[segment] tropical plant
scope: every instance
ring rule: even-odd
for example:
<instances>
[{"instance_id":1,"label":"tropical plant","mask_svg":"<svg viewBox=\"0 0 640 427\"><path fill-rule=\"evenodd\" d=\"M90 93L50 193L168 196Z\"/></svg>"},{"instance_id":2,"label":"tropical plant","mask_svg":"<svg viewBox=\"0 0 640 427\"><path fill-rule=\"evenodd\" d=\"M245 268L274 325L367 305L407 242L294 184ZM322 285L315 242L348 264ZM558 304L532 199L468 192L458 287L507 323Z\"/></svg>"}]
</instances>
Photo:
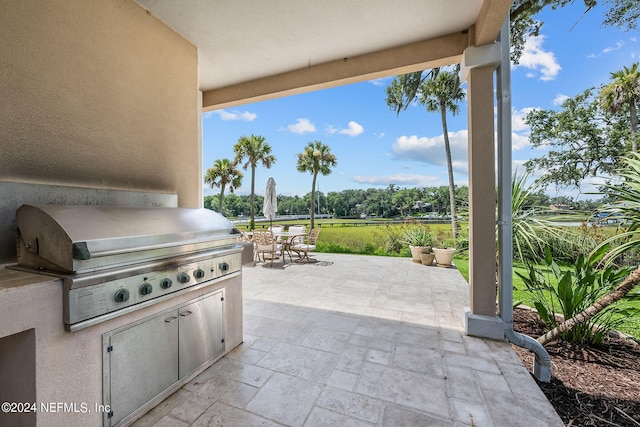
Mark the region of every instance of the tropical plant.
<instances>
[{"instance_id":1,"label":"tropical plant","mask_svg":"<svg viewBox=\"0 0 640 427\"><path fill-rule=\"evenodd\" d=\"M424 106L428 112L440 112L447 163L449 187L452 234L455 241L457 235L456 220L455 188L450 146L446 116L448 111L455 115L459 112L459 102L466 98L462 88L457 68L447 69L438 67L430 70L423 76L423 71L403 75L395 77L390 86L386 87L386 103L398 114L409 106L417 98L420 104Z\"/></svg>"},{"instance_id":2,"label":"tropical plant","mask_svg":"<svg viewBox=\"0 0 640 427\"><path fill-rule=\"evenodd\" d=\"M532 205L532 201L541 184L537 180L529 185L530 173L520 173L516 170L512 178L512 222L513 244L516 257L522 261L538 259L542 257L549 237L561 239L561 231L540 218L540 214L548 210L546 207Z\"/></svg>"},{"instance_id":3,"label":"tropical plant","mask_svg":"<svg viewBox=\"0 0 640 427\"><path fill-rule=\"evenodd\" d=\"M434 241L433 237L431 233L430 227L422 225L416 224L414 225L410 225L405 227L403 231L401 240L404 244L412 246L432 246Z\"/></svg>"},{"instance_id":4,"label":"tropical plant","mask_svg":"<svg viewBox=\"0 0 640 427\"><path fill-rule=\"evenodd\" d=\"M234 151L236 154L235 161L239 163L246 159L243 167L246 171L250 165L251 169L251 183L250 220L249 227L252 231L255 227L255 170L258 164L261 164L268 169L276 160L275 156L271 154L272 150L271 146L266 142L264 136L256 136L252 134L250 137L241 136L234 146Z\"/></svg>"},{"instance_id":5,"label":"tropical plant","mask_svg":"<svg viewBox=\"0 0 640 427\"><path fill-rule=\"evenodd\" d=\"M375 233L376 237L381 241L381 254L395 256L400 255L403 250L408 249L403 241L403 227L386 224L383 230L378 229Z\"/></svg>"},{"instance_id":6,"label":"tropical plant","mask_svg":"<svg viewBox=\"0 0 640 427\"><path fill-rule=\"evenodd\" d=\"M614 201L606 208L600 211L618 215L628 226L627 230L606 240L593 251L590 258L603 264L605 269L611 269L616 258L627 251L636 249L640 247L640 198L640 155L634 152L622 160L624 167L620 170L619 175L624 181L616 185L612 183L605 184L604 192ZM609 292L603 295L586 308L542 336L537 341L543 344L549 342L560 336L580 327L599 315L609 307L624 298L640 299L640 293L633 291L640 281L640 266L630 272L624 280ZM609 251L609 247L614 248Z\"/></svg>"},{"instance_id":7,"label":"tropical plant","mask_svg":"<svg viewBox=\"0 0 640 427\"><path fill-rule=\"evenodd\" d=\"M612 82L601 89L600 94L604 108L618 115L622 111L628 111L630 120L631 142L633 152L637 152L638 128L638 114L637 110L640 99L640 69L638 63L634 63L629 67L623 67L623 70L611 73Z\"/></svg>"},{"instance_id":8,"label":"tropical plant","mask_svg":"<svg viewBox=\"0 0 640 427\"><path fill-rule=\"evenodd\" d=\"M552 258L551 253L547 247L543 264L545 268L544 272L539 270L537 266L528 265L528 271L526 275L516 272L532 295L535 307L547 330L555 329L566 319L572 318L592 305L629 274L629 269L617 269L612 266L597 270L596 266L605 254L607 247L602 247L590 257L579 256L572 270L562 270ZM590 319L590 322L583 322L560 334L559 337L567 341L577 343L601 344L609 331L621 323L626 315L637 314L638 310L630 309L622 309L610 305L609 308L601 311Z\"/></svg>"},{"instance_id":9,"label":"tropical plant","mask_svg":"<svg viewBox=\"0 0 640 427\"><path fill-rule=\"evenodd\" d=\"M223 200L226 186L229 185L229 190L232 194L242 183L243 173L237 169L237 164L228 159L224 158L215 161L213 166L207 170L204 179L205 183L210 184L211 188L216 187L220 187L219 206L219 212L223 215Z\"/></svg>"},{"instance_id":10,"label":"tropical plant","mask_svg":"<svg viewBox=\"0 0 640 427\"><path fill-rule=\"evenodd\" d=\"M614 235L604 241L602 245L607 245L612 248L605 258L608 263L612 263L627 252L640 248L640 153L631 153L626 157L622 159L622 167L618 172L619 180L606 183L602 188L602 192L614 201L603 206L597 211L599 215L615 218L624 226Z\"/></svg>"},{"instance_id":11,"label":"tropical plant","mask_svg":"<svg viewBox=\"0 0 640 427\"><path fill-rule=\"evenodd\" d=\"M309 172L313 175L312 182L310 217L310 228L314 229L315 203L315 195L317 178L318 172L325 176L331 173L331 168L337 165L337 160L335 155L330 152L330 147L317 140L307 144L302 153L298 153L297 171L302 172Z\"/></svg>"}]
</instances>

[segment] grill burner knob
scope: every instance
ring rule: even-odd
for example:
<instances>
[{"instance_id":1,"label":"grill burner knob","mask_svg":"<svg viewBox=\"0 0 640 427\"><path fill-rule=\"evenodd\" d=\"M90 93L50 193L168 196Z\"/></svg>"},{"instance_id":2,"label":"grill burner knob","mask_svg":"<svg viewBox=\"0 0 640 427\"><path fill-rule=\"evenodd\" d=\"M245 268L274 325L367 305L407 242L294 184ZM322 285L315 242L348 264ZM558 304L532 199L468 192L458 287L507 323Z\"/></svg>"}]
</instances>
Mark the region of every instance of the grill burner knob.
<instances>
[{"instance_id":1,"label":"grill burner knob","mask_svg":"<svg viewBox=\"0 0 640 427\"><path fill-rule=\"evenodd\" d=\"M153 289L152 285L148 283L147 283L140 285L139 291L141 295L148 295L152 293Z\"/></svg>"},{"instance_id":2,"label":"grill burner knob","mask_svg":"<svg viewBox=\"0 0 640 427\"><path fill-rule=\"evenodd\" d=\"M126 289L119 289L114 295L114 300L119 303L124 302L126 302L129 298L129 291Z\"/></svg>"},{"instance_id":3,"label":"grill burner knob","mask_svg":"<svg viewBox=\"0 0 640 427\"><path fill-rule=\"evenodd\" d=\"M177 278L178 282L184 284L189 282L190 281L190 277L188 273L180 273Z\"/></svg>"},{"instance_id":4,"label":"grill burner knob","mask_svg":"<svg viewBox=\"0 0 640 427\"><path fill-rule=\"evenodd\" d=\"M225 262L223 262L219 264L220 270L224 272L229 270L229 264Z\"/></svg>"},{"instance_id":5,"label":"grill burner knob","mask_svg":"<svg viewBox=\"0 0 640 427\"><path fill-rule=\"evenodd\" d=\"M161 280L160 285L162 289L167 289L171 287L172 285L172 280L168 278L165 278Z\"/></svg>"},{"instance_id":6,"label":"grill burner knob","mask_svg":"<svg viewBox=\"0 0 640 427\"><path fill-rule=\"evenodd\" d=\"M195 279L202 279L205 275L205 271L201 269L196 269L193 274Z\"/></svg>"}]
</instances>

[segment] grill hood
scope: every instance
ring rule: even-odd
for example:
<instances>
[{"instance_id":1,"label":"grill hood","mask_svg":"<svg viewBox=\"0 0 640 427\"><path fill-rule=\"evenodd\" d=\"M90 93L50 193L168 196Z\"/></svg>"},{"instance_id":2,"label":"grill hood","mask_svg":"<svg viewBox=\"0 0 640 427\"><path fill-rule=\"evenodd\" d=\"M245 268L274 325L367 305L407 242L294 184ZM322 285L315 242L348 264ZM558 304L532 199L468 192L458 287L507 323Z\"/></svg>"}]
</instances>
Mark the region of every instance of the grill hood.
<instances>
[{"instance_id":1,"label":"grill hood","mask_svg":"<svg viewBox=\"0 0 640 427\"><path fill-rule=\"evenodd\" d=\"M239 232L230 221L218 213L205 209L177 208L142 208L72 205L23 205L15 212L18 231L17 250L17 262L19 266L66 274L77 274L176 256L236 244Z\"/></svg>"}]
</instances>

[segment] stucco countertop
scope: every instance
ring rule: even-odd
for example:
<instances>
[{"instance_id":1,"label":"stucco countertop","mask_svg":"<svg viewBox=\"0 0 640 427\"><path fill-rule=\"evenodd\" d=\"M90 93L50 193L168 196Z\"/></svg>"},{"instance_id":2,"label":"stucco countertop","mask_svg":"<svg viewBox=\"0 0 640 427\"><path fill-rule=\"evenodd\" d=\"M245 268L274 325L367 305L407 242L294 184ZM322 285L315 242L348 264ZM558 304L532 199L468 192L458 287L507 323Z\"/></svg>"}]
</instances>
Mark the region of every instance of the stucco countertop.
<instances>
[{"instance_id":1,"label":"stucco countertop","mask_svg":"<svg viewBox=\"0 0 640 427\"><path fill-rule=\"evenodd\" d=\"M51 276L31 273L12 269L6 266L16 265L11 263L4 264L0 264L0 291L23 287L36 284L40 284L49 282L54 283L61 284L61 279Z\"/></svg>"}]
</instances>

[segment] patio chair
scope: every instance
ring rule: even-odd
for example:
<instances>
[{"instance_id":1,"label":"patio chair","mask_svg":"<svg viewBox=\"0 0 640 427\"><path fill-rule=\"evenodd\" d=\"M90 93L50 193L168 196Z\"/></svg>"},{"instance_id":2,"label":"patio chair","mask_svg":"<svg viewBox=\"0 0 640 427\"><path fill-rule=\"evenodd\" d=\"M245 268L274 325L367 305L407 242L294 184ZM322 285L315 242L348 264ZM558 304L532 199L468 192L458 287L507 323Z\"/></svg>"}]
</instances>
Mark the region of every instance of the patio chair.
<instances>
[{"instance_id":1,"label":"patio chair","mask_svg":"<svg viewBox=\"0 0 640 427\"><path fill-rule=\"evenodd\" d=\"M306 234L306 226L304 225L291 225L290 227L289 225L288 232L290 234Z\"/></svg>"},{"instance_id":2,"label":"patio chair","mask_svg":"<svg viewBox=\"0 0 640 427\"><path fill-rule=\"evenodd\" d=\"M266 263L265 253L270 253L271 266L273 266L273 259L277 257L282 251L282 245L277 244L272 231L263 229L257 229L253 231L253 240L257 259L260 260L260 254L262 254L262 260Z\"/></svg>"},{"instance_id":3,"label":"patio chair","mask_svg":"<svg viewBox=\"0 0 640 427\"><path fill-rule=\"evenodd\" d=\"M276 234L284 231L284 226L280 225L274 225L267 228L270 230L274 233L277 244L282 244L282 237Z\"/></svg>"},{"instance_id":4,"label":"patio chair","mask_svg":"<svg viewBox=\"0 0 640 427\"><path fill-rule=\"evenodd\" d=\"M308 235L294 237L291 242L291 250L297 253L299 258L296 262L301 262L306 259L307 263L312 261L309 256L309 252L316 251L316 244L321 228L313 228Z\"/></svg>"},{"instance_id":5,"label":"patio chair","mask_svg":"<svg viewBox=\"0 0 640 427\"><path fill-rule=\"evenodd\" d=\"M295 236L302 235L306 234L306 225L292 225L288 227L288 239L284 243L284 249L289 255L291 262L292 260L291 249L291 245L293 241Z\"/></svg>"}]
</instances>

